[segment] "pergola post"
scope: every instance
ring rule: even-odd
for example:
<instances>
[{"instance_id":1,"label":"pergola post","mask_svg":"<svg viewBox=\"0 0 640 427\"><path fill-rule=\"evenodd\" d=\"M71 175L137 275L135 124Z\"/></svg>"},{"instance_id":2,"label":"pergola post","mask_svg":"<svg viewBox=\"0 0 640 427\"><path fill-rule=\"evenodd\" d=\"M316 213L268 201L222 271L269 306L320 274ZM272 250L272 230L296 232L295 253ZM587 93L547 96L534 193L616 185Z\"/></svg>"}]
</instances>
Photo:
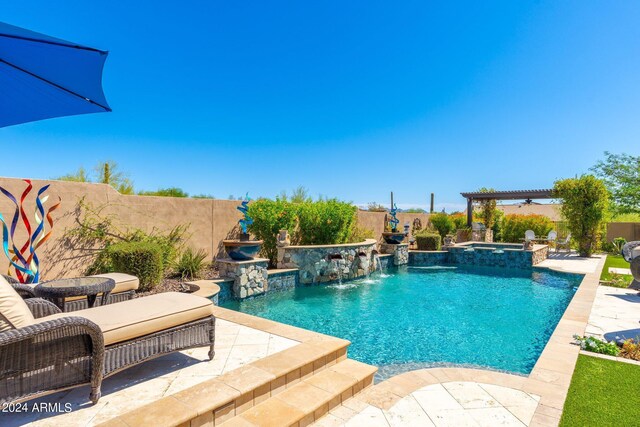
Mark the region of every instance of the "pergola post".
<instances>
[{"instance_id":1,"label":"pergola post","mask_svg":"<svg viewBox=\"0 0 640 427\"><path fill-rule=\"evenodd\" d=\"M473 218L473 198L467 198L467 226L470 227L472 226Z\"/></svg>"}]
</instances>

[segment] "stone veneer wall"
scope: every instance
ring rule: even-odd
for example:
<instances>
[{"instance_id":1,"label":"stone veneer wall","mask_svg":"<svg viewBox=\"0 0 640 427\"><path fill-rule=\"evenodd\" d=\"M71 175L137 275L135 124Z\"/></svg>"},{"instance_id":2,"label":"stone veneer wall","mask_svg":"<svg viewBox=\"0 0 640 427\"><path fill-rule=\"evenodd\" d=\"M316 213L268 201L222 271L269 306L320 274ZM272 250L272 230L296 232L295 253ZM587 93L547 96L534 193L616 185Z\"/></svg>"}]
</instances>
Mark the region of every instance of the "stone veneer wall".
<instances>
[{"instance_id":1,"label":"stone veneer wall","mask_svg":"<svg viewBox=\"0 0 640 427\"><path fill-rule=\"evenodd\" d=\"M268 259L257 258L253 260L245 261L237 261L228 258L216 260L220 277L233 279L233 284L232 288L234 297L241 299L264 293L267 289L267 281L268 275L267 271L268 263Z\"/></svg>"},{"instance_id":2,"label":"stone veneer wall","mask_svg":"<svg viewBox=\"0 0 640 427\"><path fill-rule=\"evenodd\" d=\"M533 251L524 251L518 248L522 245L514 244L512 245L506 244L499 246L482 243L474 243L472 248L471 245L461 245L448 248L448 251L413 251L409 252L409 264L416 266L426 266L444 264L476 265L481 266L516 268L530 268L546 259L548 255L549 246L543 245L536 245Z\"/></svg>"},{"instance_id":3,"label":"stone veneer wall","mask_svg":"<svg viewBox=\"0 0 640 427\"><path fill-rule=\"evenodd\" d=\"M380 246L380 252L383 254L388 254L393 255L393 265L397 266L400 265L406 265L409 260L409 254L408 243L395 244L381 243Z\"/></svg>"},{"instance_id":4,"label":"stone veneer wall","mask_svg":"<svg viewBox=\"0 0 640 427\"><path fill-rule=\"evenodd\" d=\"M287 246L278 248L278 268L289 269L299 269L299 281L303 284L319 283L333 281L340 277L345 280L361 277L373 271L375 267L372 258L372 252L376 246L377 242L371 238L363 242L351 244L327 245ZM329 260L330 256L338 256L342 259Z\"/></svg>"}]
</instances>

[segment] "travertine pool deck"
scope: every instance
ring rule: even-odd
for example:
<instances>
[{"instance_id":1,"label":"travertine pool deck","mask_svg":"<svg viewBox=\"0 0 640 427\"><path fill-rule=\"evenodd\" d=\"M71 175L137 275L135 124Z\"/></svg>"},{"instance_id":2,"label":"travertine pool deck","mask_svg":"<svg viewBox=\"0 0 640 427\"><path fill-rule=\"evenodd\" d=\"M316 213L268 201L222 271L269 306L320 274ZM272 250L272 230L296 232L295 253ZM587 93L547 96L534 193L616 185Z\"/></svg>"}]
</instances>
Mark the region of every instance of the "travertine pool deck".
<instances>
[{"instance_id":1,"label":"travertine pool deck","mask_svg":"<svg viewBox=\"0 0 640 427\"><path fill-rule=\"evenodd\" d=\"M88 401L89 387L79 387L71 390L53 394L28 402L30 406L38 402L71 404L71 413L57 413L1 414L0 423L3 427L29 424L35 426L93 426L152 402L241 367L265 357L295 346L299 342L270 333L217 318L216 325L215 357L210 362L207 355L208 347L202 347L167 355L141 364L105 379L102 386L102 397L95 406Z\"/></svg>"},{"instance_id":2,"label":"travertine pool deck","mask_svg":"<svg viewBox=\"0 0 640 427\"><path fill-rule=\"evenodd\" d=\"M591 312L586 330L586 334L610 341L615 340L634 339L640 336L640 296L637 290L618 288L602 285L597 288L596 298Z\"/></svg>"},{"instance_id":3,"label":"travertine pool deck","mask_svg":"<svg viewBox=\"0 0 640 427\"><path fill-rule=\"evenodd\" d=\"M605 257L579 258L572 253L552 254L535 268L549 268L560 271L586 274L584 278L532 371L527 377L486 370L459 368L434 368L407 372L384 381L330 411L328 415L316 422L315 426L443 426L557 426L559 422L575 365L580 349L573 342L573 334L583 335L597 292L600 273L604 265Z\"/></svg>"}]
</instances>

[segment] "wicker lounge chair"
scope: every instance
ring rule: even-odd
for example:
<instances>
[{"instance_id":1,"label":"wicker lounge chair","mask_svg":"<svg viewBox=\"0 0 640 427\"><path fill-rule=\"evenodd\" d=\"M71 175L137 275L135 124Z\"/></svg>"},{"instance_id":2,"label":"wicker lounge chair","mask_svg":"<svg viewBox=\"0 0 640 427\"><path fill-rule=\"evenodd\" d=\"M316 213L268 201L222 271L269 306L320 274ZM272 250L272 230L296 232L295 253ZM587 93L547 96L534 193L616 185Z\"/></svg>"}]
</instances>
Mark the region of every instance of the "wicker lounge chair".
<instances>
[{"instance_id":1,"label":"wicker lounge chair","mask_svg":"<svg viewBox=\"0 0 640 427\"><path fill-rule=\"evenodd\" d=\"M213 359L215 320L212 303L205 298L179 293L164 293L80 311L73 313L62 313L53 303L37 298L23 299L0 277L0 368L0 403L19 402L43 395L81 385L91 384L90 400L96 403L100 397L100 388L103 379L124 369L162 355L195 347L210 346L209 357ZM26 308L29 314L18 318L15 312Z\"/></svg>"},{"instance_id":2,"label":"wicker lounge chair","mask_svg":"<svg viewBox=\"0 0 640 427\"><path fill-rule=\"evenodd\" d=\"M115 287L109 296L108 304L130 300L135 297L135 292L139 286L139 279L135 276L122 273L106 273L88 277L104 277L113 279L116 283ZM35 298L34 288L35 284L20 284L17 280L10 276L2 275L24 299L31 298ZM87 299L83 297L69 297L65 302L65 312L77 311L88 308ZM102 298L98 298L95 303L99 305Z\"/></svg>"}]
</instances>

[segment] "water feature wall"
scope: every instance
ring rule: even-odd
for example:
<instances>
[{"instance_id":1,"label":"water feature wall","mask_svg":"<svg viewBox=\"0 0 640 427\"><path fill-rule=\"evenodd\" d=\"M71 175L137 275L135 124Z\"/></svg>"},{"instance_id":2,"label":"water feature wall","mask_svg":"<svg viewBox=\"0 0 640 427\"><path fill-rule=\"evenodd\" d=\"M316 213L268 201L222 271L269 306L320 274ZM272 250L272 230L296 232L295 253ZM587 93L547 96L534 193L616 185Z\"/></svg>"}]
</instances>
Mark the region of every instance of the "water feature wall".
<instances>
[{"instance_id":1,"label":"water feature wall","mask_svg":"<svg viewBox=\"0 0 640 427\"><path fill-rule=\"evenodd\" d=\"M376 266L373 257L373 253L377 243L375 239L368 239L363 242L350 244L287 246L278 248L278 268L285 269L299 269L299 280L301 284L320 283L339 280L347 280L366 276L375 270Z\"/></svg>"},{"instance_id":2,"label":"water feature wall","mask_svg":"<svg viewBox=\"0 0 640 427\"><path fill-rule=\"evenodd\" d=\"M515 268L529 268L540 263L547 258L549 247L545 245L534 245L533 250L523 250L521 244L509 244L487 243L468 242L450 247L445 251L410 251L409 256L409 265L418 266L425 266L447 264L471 265Z\"/></svg>"}]
</instances>

